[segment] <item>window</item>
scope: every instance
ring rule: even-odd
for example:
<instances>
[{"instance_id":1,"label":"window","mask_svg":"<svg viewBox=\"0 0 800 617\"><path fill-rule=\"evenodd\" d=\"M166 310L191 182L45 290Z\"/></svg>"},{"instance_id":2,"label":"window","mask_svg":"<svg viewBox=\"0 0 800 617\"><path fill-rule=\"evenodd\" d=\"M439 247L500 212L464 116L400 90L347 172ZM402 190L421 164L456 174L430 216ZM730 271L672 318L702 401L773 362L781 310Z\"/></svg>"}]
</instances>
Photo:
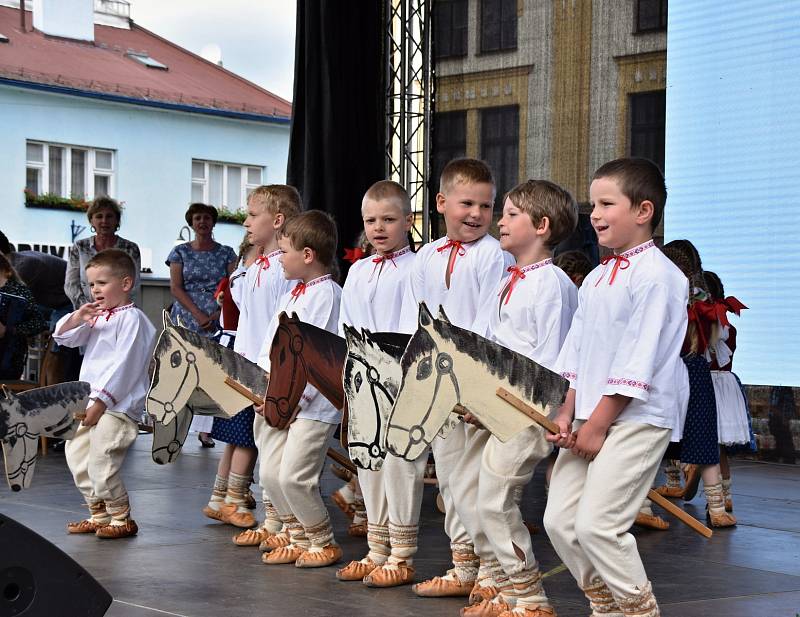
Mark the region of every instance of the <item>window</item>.
<instances>
[{"instance_id":1,"label":"window","mask_svg":"<svg viewBox=\"0 0 800 617\"><path fill-rule=\"evenodd\" d=\"M480 46L481 52L517 49L517 0L481 0L481 15Z\"/></svg>"},{"instance_id":2,"label":"window","mask_svg":"<svg viewBox=\"0 0 800 617\"><path fill-rule=\"evenodd\" d=\"M435 198L439 190L439 179L445 166L449 161L466 156L466 132L467 112L463 111L435 113L433 118L432 135L431 170L431 182L429 186L430 206L431 211L435 212ZM432 237L439 237L439 217L435 215L431 217L432 231Z\"/></svg>"},{"instance_id":3,"label":"window","mask_svg":"<svg viewBox=\"0 0 800 617\"><path fill-rule=\"evenodd\" d=\"M485 109L481 110L481 158L489 164L494 174L497 191L496 206L502 207L502 198L504 194L518 183L519 173L519 109L517 105L511 106ZM500 213L496 209L495 216Z\"/></svg>"},{"instance_id":4,"label":"window","mask_svg":"<svg viewBox=\"0 0 800 617\"><path fill-rule=\"evenodd\" d=\"M115 170L115 152L111 150L31 141L26 141L26 190L34 195L51 194L66 198L89 199L102 195L112 195L114 186Z\"/></svg>"},{"instance_id":5,"label":"window","mask_svg":"<svg viewBox=\"0 0 800 617\"><path fill-rule=\"evenodd\" d=\"M192 160L191 183L191 196L192 202L200 202L233 210L243 209L246 205L246 200L251 191L263 183L264 167L239 165L199 160Z\"/></svg>"},{"instance_id":6,"label":"window","mask_svg":"<svg viewBox=\"0 0 800 617\"><path fill-rule=\"evenodd\" d=\"M637 0L636 5L636 33L663 30L667 29L667 24L668 0Z\"/></svg>"},{"instance_id":7,"label":"window","mask_svg":"<svg viewBox=\"0 0 800 617\"><path fill-rule=\"evenodd\" d=\"M630 142L629 147L630 155L649 159L656 163L663 172L665 157L665 90L651 92L639 93L629 95L630 111Z\"/></svg>"},{"instance_id":8,"label":"window","mask_svg":"<svg viewBox=\"0 0 800 617\"><path fill-rule=\"evenodd\" d=\"M128 51L126 55L132 59L140 63L149 68L164 70L168 70L167 66L155 59L151 57L145 52L140 53L131 51Z\"/></svg>"},{"instance_id":9,"label":"window","mask_svg":"<svg viewBox=\"0 0 800 617\"><path fill-rule=\"evenodd\" d=\"M436 58L461 57L467 55L468 19L468 0L435 0L433 17L434 27L434 48Z\"/></svg>"}]
</instances>

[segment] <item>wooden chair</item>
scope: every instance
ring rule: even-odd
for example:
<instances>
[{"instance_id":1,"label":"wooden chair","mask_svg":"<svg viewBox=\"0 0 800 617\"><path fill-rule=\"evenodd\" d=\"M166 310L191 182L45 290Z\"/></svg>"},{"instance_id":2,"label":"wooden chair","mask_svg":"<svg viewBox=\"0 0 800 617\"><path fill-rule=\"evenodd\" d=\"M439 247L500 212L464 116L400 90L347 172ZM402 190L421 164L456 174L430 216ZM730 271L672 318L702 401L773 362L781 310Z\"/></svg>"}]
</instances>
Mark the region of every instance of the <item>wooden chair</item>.
<instances>
[{"instance_id":1,"label":"wooden chair","mask_svg":"<svg viewBox=\"0 0 800 617\"><path fill-rule=\"evenodd\" d=\"M55 359L55 356L52 350L52 337L50 333L42 333L34 338L28 350L29 358L37 357L39 362L37 380L21 379L0 381L0 388L4 388L13 392L23 392L34 388L43 387L50 384L48 380L48 373ZM47 455L47 437L40 437L41 456Z\"/></svg>"}]
</instances>

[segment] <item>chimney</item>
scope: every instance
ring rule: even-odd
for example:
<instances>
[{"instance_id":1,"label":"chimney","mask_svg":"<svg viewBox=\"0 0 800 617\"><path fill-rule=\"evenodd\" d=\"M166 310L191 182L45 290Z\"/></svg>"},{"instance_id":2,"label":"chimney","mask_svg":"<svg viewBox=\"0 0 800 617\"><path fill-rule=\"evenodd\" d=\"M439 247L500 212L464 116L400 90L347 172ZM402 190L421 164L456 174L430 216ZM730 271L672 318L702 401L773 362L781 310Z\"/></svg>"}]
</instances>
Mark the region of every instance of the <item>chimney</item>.
<instances>
[{"instance_id":1,"label":"chimney","mask_svg":"<svg viewBox=\"0 0 800 617\"><path fill-rule=\"evenodd\" d=\"M66 38L87 41L94 41L94 0L33 0L33 27L45 34Z\"/></svg>"}]
</instances>

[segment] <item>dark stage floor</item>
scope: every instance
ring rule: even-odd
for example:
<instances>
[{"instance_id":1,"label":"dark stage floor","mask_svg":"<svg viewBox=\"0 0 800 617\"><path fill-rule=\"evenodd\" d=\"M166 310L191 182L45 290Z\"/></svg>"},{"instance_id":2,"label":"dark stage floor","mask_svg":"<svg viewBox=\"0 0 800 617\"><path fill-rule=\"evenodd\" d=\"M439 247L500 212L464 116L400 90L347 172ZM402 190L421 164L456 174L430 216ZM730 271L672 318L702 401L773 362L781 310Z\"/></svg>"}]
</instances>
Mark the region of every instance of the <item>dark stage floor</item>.
<instances>
[{"instance_id":1,"label":"dark stage floor","mask_svg":"<svg viewBox=\"0 0 800 617\"><path fill-rule=\"evenodd\" d=\"M239 617L290 615L300 617L344 617L457 616L462 599L417 599L408 587L374 591L356 583L339 583L332 568L300 571L291 566L263 566L256 548L237 548L230 541L234 529L207 519L200 512L208 498L221 448L203 451L193 437L177 463L161 468L150 461L150 436L142 435L130 452L124 472L141 535L135 538L108 542L89 536L69 536L64 529L66 521L79 519L87 513L69 475L62 453L51 453L38 463L32 490L12 494L4 483L0 489L0 511L42 534L89 570L114 596L108 617L154 617L168 615L191 617ZM708 541L675 520L667 532L636 530L639 545L665 617L795 617L800 611L800 467L738 461L734 468L734 506L740 524L735 529L719 531ZM418 579L442 573L448 562L448 545L442 529L442 516L434 509L434 489L427 487L423 509L423 526L417 563ZM546 589L561 617L587 617L589 608L568 572L557 570L545 579ZM540 469L525 496L526 520L540 525L544 506L543 479ZM347 537L345 517L333 507L332 516L346 559L363 557L366 540ZM561 565L545 535L537 535L533 544L544 573ZM340 482L326 471L322 483L325 499ZM703 517L704 500L700 495L686 507L696 517Z\"/></svg>"}]
</instances>

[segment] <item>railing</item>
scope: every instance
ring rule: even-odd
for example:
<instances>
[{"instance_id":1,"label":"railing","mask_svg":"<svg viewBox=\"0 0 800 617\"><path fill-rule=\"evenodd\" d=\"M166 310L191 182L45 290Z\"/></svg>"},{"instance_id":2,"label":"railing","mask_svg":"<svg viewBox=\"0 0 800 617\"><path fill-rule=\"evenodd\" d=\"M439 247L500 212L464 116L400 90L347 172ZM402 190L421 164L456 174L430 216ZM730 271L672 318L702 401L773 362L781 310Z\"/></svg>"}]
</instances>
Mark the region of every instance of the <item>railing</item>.
<instances>
[{"instance_id":1,"label":"railing","mask_svg":"<svg viewBox=\"0 0 800 617\"><path fill-rule=\"evenodd\" d=\"M130 2L123 0L94 0L94 8L95 12L108 14L125 18L130 18Z\"/></svg>"}]
</instances>

